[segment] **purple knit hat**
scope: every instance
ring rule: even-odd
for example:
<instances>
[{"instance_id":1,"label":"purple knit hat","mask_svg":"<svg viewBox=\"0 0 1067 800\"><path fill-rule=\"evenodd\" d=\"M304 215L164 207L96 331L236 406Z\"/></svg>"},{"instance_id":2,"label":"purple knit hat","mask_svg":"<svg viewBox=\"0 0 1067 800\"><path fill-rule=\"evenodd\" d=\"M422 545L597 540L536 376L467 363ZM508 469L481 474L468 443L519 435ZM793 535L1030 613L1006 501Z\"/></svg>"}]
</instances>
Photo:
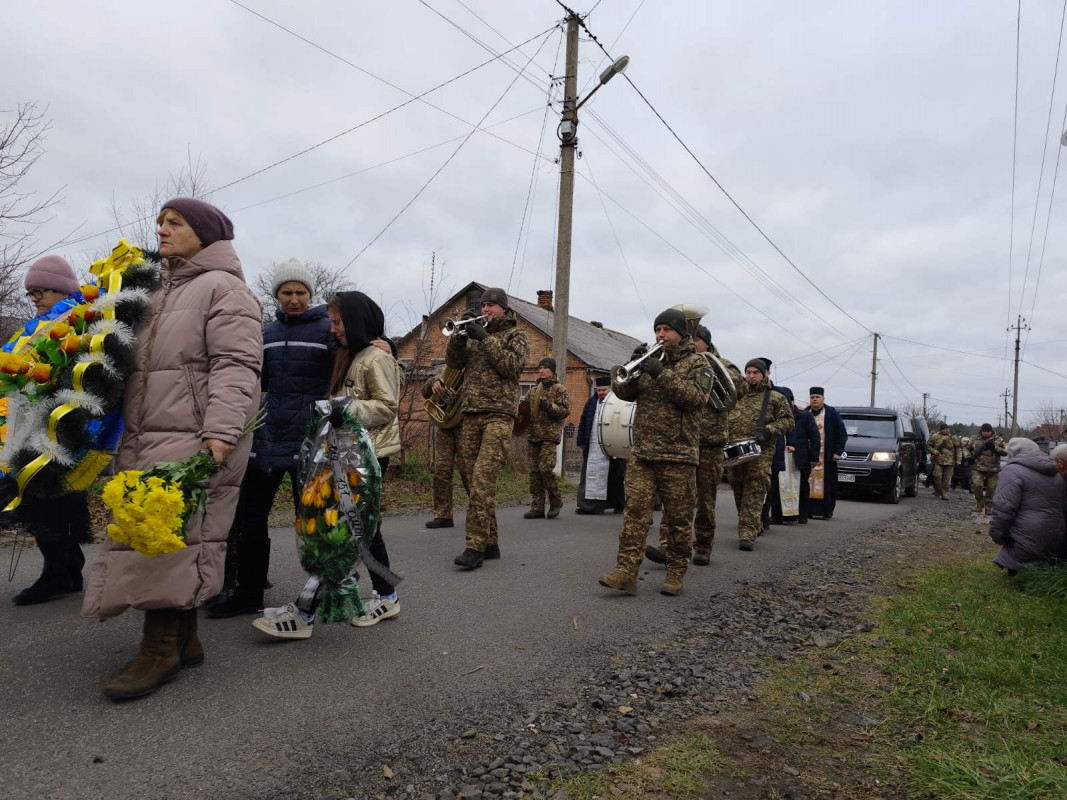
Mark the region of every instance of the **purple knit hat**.
<instances>
[{"instance_id":1,"label":"purple knit hat","mask_svg":"<svg viewBox=\"0 0 1067 800\"><path fill-rule=\"evenodd\" d=\"M230 240L234 239L233 225L229 218L221 211L215 207L203 201L191 198L175 198L164 203L161 210L169 208L179 213L194 231L204 247L211 245L220 240Z\"/></svg>"},{"instance_id":2,"label":"purple knit hat","mask_svg":"<svg viewBox=\"0 0 1067 800\"><path fill-rule=\"evenodd\" d=\"M75 272L66 260L59 256L49 255L41 258L34 262L27 271L24 281L24 286L27 290L34 289L49 289L69 295L73 294L79 290L79 283Z\"/></svg>"}]
</instances>

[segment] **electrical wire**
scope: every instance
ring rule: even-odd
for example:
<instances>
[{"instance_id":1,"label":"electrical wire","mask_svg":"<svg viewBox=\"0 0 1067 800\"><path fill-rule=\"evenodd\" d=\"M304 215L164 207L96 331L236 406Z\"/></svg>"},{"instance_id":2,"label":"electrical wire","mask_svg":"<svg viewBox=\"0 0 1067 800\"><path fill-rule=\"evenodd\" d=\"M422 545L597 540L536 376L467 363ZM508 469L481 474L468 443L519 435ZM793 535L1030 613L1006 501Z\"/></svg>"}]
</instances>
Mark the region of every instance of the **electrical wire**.
<instances>
[{"instance_id":1,"label":"electrical wire","mask_svg":"<svg viewBox=\"0 0 1067 800\"><path fill-rule=\"evenodd\" d=\"M887 344L883 340L883 348L885 352L901 377L914 391L920 395L923 395L922 391L918 389L902 371L892 353L889 349Z\"/></svg>"},{"instance_id":2,"label":"electrical wire","mask_svg":"<svg viewBox=\"0 0 1067 800\"><path fill-rule=\"evenodd\" d=\"M652 317L644 303L642 295L638 287L632 270L626 256L602 194L598 190L597 195L606 218L621 258L629 277L639 303L647 321L651 321ZM594 186L597 185L587 153L584 158L585 164L590 173L589 177Z\"/></svg>"},{"instance_id":3,"label":"electrical wire","mask_svg":"<svg viewBox=\"0 0 1067 800\"><path fill-rule=\"evenodd\" d=\"M647 0L640 0L640 1L622 28L609 46L609 49L613 49L626 31ZM584 94L592 80L598 76L603 65L607 58L603 56L595 67L594 70L583 85L579 95Z\"/></svg>"},{"instance_id":4,"label":"electrical wire","mask_svg":"<svg viewBox=\"0 0 1067 800\"><path fill-rule=\"evenodd\" d=\"M862 337L833 346L829 348L820 348L790 359L780 360L775 361L775 366L779 368L784 365L801 361L814 356L824 355L831 350L836 349L840 349L844 350L853 345L865 339L867 337Z\"/></svg>"},{"instance_id":5,"label":"electrical wire","mask_svg":"<svg viewBox=\"0 0 1067 800\"><path fill-rule=\"evenodd\" d=\"M372 246L377 242L422 194L455 157L510 91L517 81L519 76L515 75L508 84L504 91L483 115L477 124L472 128L449 156L416 192L370 241L347 263L343 269L347 270ZM538 55L551 34L551 28L533 55L529 58L527 65Z\"/></svg>"},{"instance_id":6,"label":"electrical wire","mask_svg":"<svg viewBox=\"0 0 1067 800\"><path fill-rule=\"evenodd\" d=\"M1031 257L1044 173L1057 77L1063 38L1064 24L1067 19L1067 0L1064 0L1062 11L1052 83L1043 144L1035 202L1024 273L1024 278L1020 295L1017 314L1021 315L1028 279Z\"/></svg>"},{"instance_id":7,"label":"electrical wire","mask_svg":"<svg viewBox=\"0 0 1067 800\"><path fill-rule=\"evenodd\" d=\"M703 163L627 74L623 72L622 77L626 80L642 100L692 159L727 199L786 262L796 272L834 307L856 324L869 333L874 333L870 329L842 307L798 267L755 221L733 197ZM608 58L613 60L611 54L589 29L585 22L579 16L578 21L593 41L605 54ZM567 8L560 0L556 0L563 8Z\"/></svg>"},{"instance_id":8,"label":"electrical wire","mask_svg":"<svg viewBox=\"0 0 1067 800\"><path fill-rule=\"evenodd\" d=\"M853 347L844 349L840 354L825 356L822 360L798 372L793 373L787 377L778 379L784 385L785 382L818 368L834 359L843 357L848 354L844 363L847 363L855 354L858 349L861 348L866 337L861 338L845 344ZM776 368L790 362L776 362Z\"/></svg>"},{"instance_id":9,"label":"electrical wire","mask_svg":"<svg viewBox=\"0 0 1067 800\"><path fill-rule=\"evenodd\" d=\"M881 339L889 339L941 351L954 353L995 360L1006 360L999 356L943 347L922 342L884 334L880 334ZM1012 359L1005 359L1009 361Z\"/></svg>"},{"instance_id":10,"label":"electrical wire","mask_svg":"<svg viewBox=\"0 0 1067 800\"><path fill-rule=\"evenodd\" d=\"M833 379L851 360L862 348L862 343L855 348L845 361L841 363L838 367L824 382L826 385L831 384Z\"/></svg>"}]
</instances>

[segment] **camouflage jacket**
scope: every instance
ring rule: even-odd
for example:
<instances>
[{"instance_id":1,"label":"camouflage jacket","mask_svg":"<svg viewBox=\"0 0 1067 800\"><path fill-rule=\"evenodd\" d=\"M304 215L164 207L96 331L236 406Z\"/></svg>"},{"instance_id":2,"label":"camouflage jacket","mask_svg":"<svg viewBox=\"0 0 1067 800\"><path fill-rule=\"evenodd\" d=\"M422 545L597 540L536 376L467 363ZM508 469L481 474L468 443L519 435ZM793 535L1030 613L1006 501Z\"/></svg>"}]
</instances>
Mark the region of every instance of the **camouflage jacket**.
<instances>
[{"instance_id":1,"label":"camouflage jacket","mask_svg":"<svg viewBox=\"0 0 1067 800\"><path fill-rule=\"evenodd\" d=\"M956 454L961 446L958 439L950 433L947 437L939 432L932 435L927 446L932 456L932 463L936 466L954 466L956 462Z\"/></svg>"},{"instance_id":2,"label":"camouflage jacket","mask_svg":"<svg viewBox=\"0 0 1067 800\"><path fill-rule=\"evenodd\" d=\"M637 402L634 423L634 443L630 453L644 460L698 465L701 418L712 386L712 374L705 359L696 354L691 341L685 340L681 344L665 346L664 369L654 380L645 371L639 371L636 377L615 387L615 393L620 399Z\"/></svg>"},{"instance_id":3,"label":"camouflage jacket","mask_svg":"<svg viewBox=\"0 0 1067 800\"><path fill-rule=\"evenodd\" d=\"M531 442L550 442L557 443L561 441L564 424L569 412L569 396L563 384L554 380L547 381L539 380L538 384L541 388L540 401L536 408L532 402L537 390L537 386L527 395L531 402L529 427L527 433L527 439ZM540 403L547 403L547 411L541 408Z\"/></svg>"},{"instance_id":4,"label":"camouflage jacket","mask_svg":"<svg viewBox=\"0 0 1067 800\"><path fill-rule=\"evenodd\" d=\"M737 403L729 415L729 442L735 442L755 439L757 426L765 392L770 392L764 424L765 432L771 436L767 441L759 443L763 452L773 452L776 438L791 431L795 424L795 419L786 397L773 389L768 379L764 378L761 382L753 386L746 381Z\"/></svg>"},{"instance_id":5,"label":"camouflage jacket","mask_svg":"<svg viewBox=\"0 0 1067 800\"><path fill-rule=\"evenodd\" d=\"M977 471L987 473L995 473L1000 471L1000 457L1008 455L1004 441L995 435L987 439L976 438L972 440L970 447L974 460L973 468ZM992 443L992 450L987 446Z\"/></svg>"},{"instance_id":6,"label":"camouflage jacket","mask_svg":"<svg viewBox=\"0 0 1067 800\"><path fill-rule=\"evenodd\" d=\"M709 396L709 403L702 412L700 442L702 447L721 447L729 441L729 428L728 424L729 414L733 407L723 410L717 410L711 406ZM715 350L713 350L714 355L720 360L734 378L735 389L739 398L747 392L747 382L739 369Z\"/></svg>"},{"instance_id":7,"label":"camouflage jacket","mask_svg":"<svg viewBox=\"0 0 1067 800\"><path fill-rule=\"evenodd\" d=\"M480 342L458 334L450 338L446 351L446 365L465 369L463 385L462 409L464 414L494 413L516 417L519 398L518 381L528 355L528 342L526 334L517 328L515 317L510 312L505 318L491 322L488 327L489 336Z\"/></svg>"}]
</instances>

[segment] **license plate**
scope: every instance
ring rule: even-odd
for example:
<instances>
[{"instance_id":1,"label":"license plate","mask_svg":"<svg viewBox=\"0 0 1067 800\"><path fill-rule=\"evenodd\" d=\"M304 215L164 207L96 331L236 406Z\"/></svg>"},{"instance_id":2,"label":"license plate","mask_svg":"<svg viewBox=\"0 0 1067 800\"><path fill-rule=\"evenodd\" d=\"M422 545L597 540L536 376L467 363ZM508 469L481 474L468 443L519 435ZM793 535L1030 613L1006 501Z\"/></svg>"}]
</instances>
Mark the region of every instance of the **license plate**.
<instances>
[{"instance_id":1,"label":"license plate","mask_svg":"<svg viewBox=\"0 0 1067 800\"><path fill-rule=\"evenodd\" d=\"M855 483L857 477L853 474L843 474L839 473L838 477L838 482L847 483Z\"/></svg>"}]
</instances>

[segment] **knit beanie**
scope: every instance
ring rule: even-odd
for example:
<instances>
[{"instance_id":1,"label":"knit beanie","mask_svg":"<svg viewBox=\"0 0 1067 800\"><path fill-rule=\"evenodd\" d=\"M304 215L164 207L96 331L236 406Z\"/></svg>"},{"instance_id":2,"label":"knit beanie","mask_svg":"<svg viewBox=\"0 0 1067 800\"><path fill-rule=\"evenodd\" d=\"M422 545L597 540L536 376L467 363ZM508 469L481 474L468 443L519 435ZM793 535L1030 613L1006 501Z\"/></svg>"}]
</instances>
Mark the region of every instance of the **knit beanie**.
<instances>
[{"instance_id":1,"label":"knit beanie","mask_svg":"<svg viewBox=\"0 0 1067 800\"><path fill-rule=\"evenodd\" d=\"M233 224L223 212L206 202L191 198L174 198L163 204L161 211L169 208L179 213L194 231L204 248L221 240L230 240L234 238Z\"/></svg>"},{"instance_id":2,"label":"knit beanie","mask_svg":"<svg viewBox=\"0 0 1067 800\"><path fill-rule=\"evenodd\" d=\"M286 261L276 265L272 273L271 282L272 287L271 292L272 296L277 297L278 290L286 282L294 281L302 283L307 289L309 294L313 294L313 280L309 270L304 263L294 258L290 258Z\"/></svg>"},{"instance_id":3,"label":"knit beanie","mask_svg":"<svg viewBox=\"0 0 1067 800\"><path fill-rule=\"evenodd\" d=\"M676 332L683 338L689 336L686 318L683 312L677 309L671 308L662 312L654 319L653 331L661 325L666 325Z\"/></svg>"},{"instance_id":4,"label":"knit beanie","mask_svg":"<svg viewBox=\"0 0 1067 800\"><path fill-rule=\"evenodd\" d=\"M983 423L980 429L980 432L984 432L993 433L995 428L989 423Z\"/></svg>"},{"instance_id":5,"label":"knit beanie","mask_svg":"<svg viewBox=\"0 0 1067 800\"><path fill-rule=\"evenodd\" d=\"M550 357L546 357L541 359L538 363L538 368L543 367L549 368L554 375L556 372L556 361Z\"/></svg>"},{"instance_id":6,"label":"knit beanie","mask_svg":"<svg viewBox=\"0 0 1067 800\"><path fill-rule=\"evenodd\" d=\"M746 370L750 367L754 367L762 373L766 377L768 370L766 363L761 358L753 358L745 364Z\"/></svg>"},{"instance_id":7,"label":"knit beanie","mask_svg":"<svg viewBox=\"0 0 1067 800\"><path fill-rule=\"evenodd\" d=\"M78 291L79 283L76 275L72 268L66 260L59 256L49 255L41 258L34 262L27 271L24 280L24 286L27 290L34 289L48 289L70 295Z\"/></svg>"},{"instance_id":8,"label":"knit beanie","mask_svg":"<svg viewBox=\"0 0 1067 800\"><path fill-rule=\"evenodd\" d=\"M490 287L484 290L480 299L480 303L492 303L498 305L506 310L509 308L507 294L503 289Z\"/></svg>"},{"instance_id":9,"label":"knit beanie","mask_svg":"<svg viewBox=\"0 0 1067 800\"><path fill-rule=\"evenodd\" d=\"M705 342L710 349L712 345L712 341L710 331L705 325L698 325L695 332L695 337Z\"/></svg>"}]
</instances>

